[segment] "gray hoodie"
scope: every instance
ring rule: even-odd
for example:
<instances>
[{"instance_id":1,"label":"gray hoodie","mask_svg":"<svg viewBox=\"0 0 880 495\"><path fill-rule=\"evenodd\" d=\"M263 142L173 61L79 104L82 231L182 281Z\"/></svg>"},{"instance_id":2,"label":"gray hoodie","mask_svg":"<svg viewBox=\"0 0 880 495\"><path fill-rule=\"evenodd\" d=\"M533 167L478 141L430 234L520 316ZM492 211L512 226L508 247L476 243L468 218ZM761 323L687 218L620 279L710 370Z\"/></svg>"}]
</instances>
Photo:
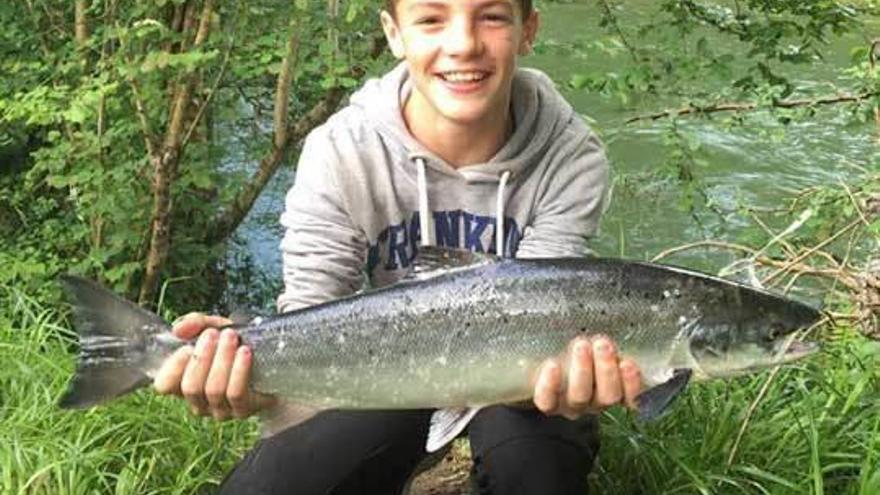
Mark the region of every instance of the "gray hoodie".
<instances>
[{"instance_id":1,"label":"gray hoodie","mask_svg":"<svg viewBox=\"0 0 880 495\"><path fill-rule=\"evenodd\" d=\"M300 155L295 183L286 197L286 209L280 219L286 230L282 243L284 290L277 302L281 313L352 294L364 286L365 281L375 288L395 282L406 273L422 243L518 257L582 256L589 253L587 242L596 232L608 192L608 166L601 143L541 71L519 68L514 76L511 107L516 129L503 147L488 162L455 169L425 148L408 131L400 108L411 90L405 62L380 79L371 79L351 97L351 103L309 134Z\"/></svg>"}]
</instances>

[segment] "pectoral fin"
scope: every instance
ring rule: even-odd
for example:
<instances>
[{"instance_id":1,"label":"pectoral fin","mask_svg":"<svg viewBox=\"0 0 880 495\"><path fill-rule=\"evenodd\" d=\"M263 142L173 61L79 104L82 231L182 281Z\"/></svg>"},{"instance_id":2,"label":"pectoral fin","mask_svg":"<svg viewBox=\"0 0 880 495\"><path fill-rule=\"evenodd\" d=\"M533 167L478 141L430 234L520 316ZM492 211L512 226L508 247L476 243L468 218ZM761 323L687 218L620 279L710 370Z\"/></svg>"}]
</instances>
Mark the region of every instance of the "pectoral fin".
<instances>
[{"instance_id":1,"label":"pectoral fin","mask_svg":"<svg viewBox=\"0 0 880 495\"><path fill-rule=\"evenodd\" d=\"M451 441L462 432L468 424L481 408L450 408L437 410L432 416L426 447L426 451L430 453L435 452Z\"/></svg>"},{"instance_id":2,"label":"pectoral fin","mask_svg":"<svg viewBox=\"0 0 880 495\"><path fill-rule=\"evenodd\" d=\"M692 370L685 368L674 369L672 377L668 380L637 395L636 402L638 409L638 418L643 421L649 421L660 417L672 402L677 395L684 389L692 375Z\"/></svg>"},{"instance_id":3,"label":"pectoral fin","mask_svg":"<svg viewBox=\"0 0 880 495\"><path fill-rule=\"evenodd\" d=\"M304 422L316 415L321 410L311 407L282 402L279 403L266 410L260 412L260 417L262 424L262 437L267 438L289 428Z\"/></svg>"}]
</instances>

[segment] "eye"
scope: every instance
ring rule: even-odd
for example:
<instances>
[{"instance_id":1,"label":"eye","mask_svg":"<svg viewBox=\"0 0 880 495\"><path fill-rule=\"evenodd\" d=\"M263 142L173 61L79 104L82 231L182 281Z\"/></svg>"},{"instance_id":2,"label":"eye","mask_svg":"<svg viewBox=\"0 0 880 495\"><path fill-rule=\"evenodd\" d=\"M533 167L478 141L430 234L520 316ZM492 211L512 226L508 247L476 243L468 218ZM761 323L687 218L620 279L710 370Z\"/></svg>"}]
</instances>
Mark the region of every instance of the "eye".
<instances>
[{"instance_id":1,"label":"eye","mask_svg":"<svg viewBox=\"0 0 880 495\"><path fill-rule=\"evenodd\" d=\"M441 20L439 16L425 16L416 19L415 24L420 25L425 25L427 26L439 24Z\"/></svg>"},{"instance_id":2,"label":"eye","mask_svg":"<svg viewBox=\"0 0 880 495\"><path fill-rule=\"evenodd\" d=\"M511 18L508 14L493 12L489 12L482 15L482 20L495 24L508 24L512 22Z\"/></svg>"}]
</instances>

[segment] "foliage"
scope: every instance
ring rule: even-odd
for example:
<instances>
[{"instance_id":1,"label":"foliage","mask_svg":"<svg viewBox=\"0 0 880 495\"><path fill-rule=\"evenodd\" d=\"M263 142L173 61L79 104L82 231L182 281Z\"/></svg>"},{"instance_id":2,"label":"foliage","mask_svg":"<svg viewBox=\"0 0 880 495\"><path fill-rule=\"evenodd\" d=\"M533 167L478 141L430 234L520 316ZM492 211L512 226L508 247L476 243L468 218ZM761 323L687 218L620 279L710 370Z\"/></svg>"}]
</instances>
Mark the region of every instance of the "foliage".
<instances>
[{"instance_id":1,"label":"foliage","mask_svg":"<svg viewBox=\"0 0 880 495\"><path fill-rule=\"evenodd\" d=\"M196 28L210 2L154 0L143 2L116 0L82 2L88 29L86 40L73 35L74 2L55 0L12 2L0 11L0 154L16 161L0 170L0 226L3 233L3 282L29 277L36 285L65 270L89 275L134 297L145 276L146 260L155 243L156 205L162 202L156 180L164 176L169 182L170 252L160 268L163 279L187 275L190 281L174 285L174 301L198 306L218 298L201 279L212 277L212 268L225 251L226 234L217 240L208 235L255 174L255 161L273 150L272 101L290 33L297 35L298 50L293 61L286 122L291 125L325 97L332 87L350 88L373 69L372 40L378 28L365 1L350 2L342 16L327 11L327 2L217 2L207 15L207 33L200 45ZM189 94L179 129L174 127L176 96ZM244 152L239 152L243 132L251 133ZM10 247L33 246L35 252Z\"/></svg>"}]
</instances>

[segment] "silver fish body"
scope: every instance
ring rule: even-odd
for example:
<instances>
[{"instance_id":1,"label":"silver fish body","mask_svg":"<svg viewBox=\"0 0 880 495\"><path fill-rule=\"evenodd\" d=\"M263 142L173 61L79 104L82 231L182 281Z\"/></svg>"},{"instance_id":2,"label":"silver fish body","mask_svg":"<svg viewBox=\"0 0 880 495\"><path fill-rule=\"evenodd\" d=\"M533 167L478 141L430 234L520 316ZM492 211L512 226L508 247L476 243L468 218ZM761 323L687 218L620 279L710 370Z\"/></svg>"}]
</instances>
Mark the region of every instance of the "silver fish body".
<instances>
[{"instance_id":1,"label":"silver fish body","mask_svg":"<svg viewBox=\"0 0 880 495\"><path fill-rule=\"evenodd\" d=\"M806 326L818 319L818 312L806 305L730 282L667 267L608 259L508 260L443 274L425 281L408 282L279 316L259 325L238 328L243 340L255 350L254 388L276 394L295 402L323 408L406 408L476 406L530 398L534 371L546 359L564 354L570 341L578 335L606 334L615 341L623 355L633 358L640 366L647 388L665 381L676 368L695 368L697 378L708 378L691 352L691 343L702 340L729 347L732 339L776 344L765 332L774 329L789 331Z\"/></svg>"},{"instance_id":2,"label":"silver fish body","mask_svg":"<svg viewBox=\"0 0 880 495\"><path fill-rule=\"evenodd\" d=\"M815 323L821 314L805 304L726 280L663 265L596 258L502 260L445 248L423 248L412 279L384 288L264 319L258 323L234 326L243 342L253 349L252 388L279 396L284 403L306 409L275 415L276 430L302 421L317 411L334 408L440 408L428 442L429 451L449 441L483 405L519 401L531 397L535 372L547 358L563 356L575 336L606 334L616 343L621 354L636 360L642 371L645 391L639 397L640 414L647 419L658 416L690 380L733 375L797 359L815 351L816 345L793 342L793 331ZM63 283L73 307L81 348L77 373L60 405L71 408L92 406L149 383L166 357L184 342L172 337L165 321L87 280L64 276Z\"/></svg>"}]
</instances>

